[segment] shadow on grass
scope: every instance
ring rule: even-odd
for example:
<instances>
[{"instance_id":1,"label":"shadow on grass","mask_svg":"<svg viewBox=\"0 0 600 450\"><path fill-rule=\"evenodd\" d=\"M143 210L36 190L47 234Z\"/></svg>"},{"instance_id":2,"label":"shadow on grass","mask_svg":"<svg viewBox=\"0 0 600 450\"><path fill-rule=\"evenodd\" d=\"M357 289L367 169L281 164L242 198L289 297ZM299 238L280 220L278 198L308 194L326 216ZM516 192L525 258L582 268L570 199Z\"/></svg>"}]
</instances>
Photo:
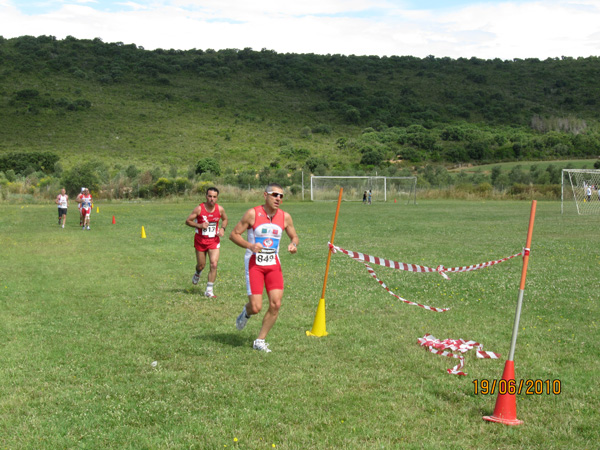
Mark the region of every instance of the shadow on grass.
<instances>
[{"instance_id":1,"label":"shadow on grass","mask_svg":"<svg viewBox=\"0 0 600 450\"><path fill-rule=\"evenodd\" d=\"M218 343L228 345L232 347L239 347L248 346L248 337L235 333L212 333L214 334L197 335L192 338L200 340L206 340L208 339Z\"/></svg>"},{"instance_id":2,"label":"shadow on grass","mask_svg":"<svg viewBox=\"0 0 600 450\"><path fill-rule=\"evenodd\" d=\"M170 289L170 292L177 294L196 294L203 298L205 298L200 288L196 287L187 287L189 288L184 288Z\"/></svg>"}]
</instances>

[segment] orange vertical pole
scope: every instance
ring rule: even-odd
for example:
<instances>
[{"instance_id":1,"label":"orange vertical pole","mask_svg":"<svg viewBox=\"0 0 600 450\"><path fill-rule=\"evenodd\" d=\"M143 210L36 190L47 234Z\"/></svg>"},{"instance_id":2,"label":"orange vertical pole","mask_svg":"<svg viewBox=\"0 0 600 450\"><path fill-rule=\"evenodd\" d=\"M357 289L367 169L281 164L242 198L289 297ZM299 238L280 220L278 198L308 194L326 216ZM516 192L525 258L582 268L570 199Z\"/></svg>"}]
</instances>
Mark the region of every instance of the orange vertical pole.
<instances>
[{"instance_id":1,"label":"orange vertical pole","mask_svg":"<svg viewBox=\"0 0 600 450\"><path fill-rule=\"evenodd\" d=\"M330 247L328 254L324 279L321 296L311 331L306 331L306 336L314 336L318 337L327 336L325 314L325 295L329 271L332 250ZM335 237L343 191L343 188L340 188L338 200L334 222L332 234L330 242L333 246Z\"/></svg>"},{"instance_id":2,"label":"orange vertical pole","mask_svg":"<svg viewBox=\"0 0 600 450\"><path fill-rule=\"evenodd\" d=\"M532 202L529 225L523 259L523 264L517 305L514 322L509 355L504 368L501 380L505 380L506 386L515 386L514 355L515 350L524 292L530 249L536 209L536 200ZM483 419L487 421L501 423L507 425L519 425L523 423L521 420L517 419L516 410L516 392L506 392L498 394L493 416L484 416Z\"/></svg>"}]
</instances>

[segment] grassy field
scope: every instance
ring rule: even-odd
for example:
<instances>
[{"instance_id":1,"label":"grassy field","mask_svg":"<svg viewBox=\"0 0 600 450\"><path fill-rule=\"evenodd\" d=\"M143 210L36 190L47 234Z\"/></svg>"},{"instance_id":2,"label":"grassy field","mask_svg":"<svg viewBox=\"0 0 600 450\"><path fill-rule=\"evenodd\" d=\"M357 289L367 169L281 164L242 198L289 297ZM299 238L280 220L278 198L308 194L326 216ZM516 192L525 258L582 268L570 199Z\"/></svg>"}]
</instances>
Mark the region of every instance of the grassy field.
<instances>
[{"instance_id":1,"label":"grassy field","mask_svg":"<svg viewBox=\"0 0 600 450\"><path fill-rule=\"evenodd\" d=\"M267 339L274 352L262 355L251 348L262 318L252 318L242 332L235 330L234 321L246 300L242 250L227 240L223 242L214 300L203 297L206 273L197 287L190 284L195 262L191 230L183 225L193 203L108 203L95 205L90 231L81 231L72 207L64 230L58 227L54 205L0 205L0 449L110 448L277 449L486 448L596 448L600 439L600 391L596 377L600 369L598 274L600 270L598 217L561 215L559 202L539 202L515 360L517 380L560 380L561 394L517 395L517 414L524 424L514 428L481 420L493 412L497 395L474 394L475 383L500 378L509 348L522 265L520 258L484 270L454 275L447 281L437 274L412 274L375 266L376 273L394 292L411 301L452 309L441 314L398 302L369 277L363 266L342 255L333 254L326 297L328 337L308 338L321 292L335 209L335 203L289 203L283 207L292 214L301 240L298 255L282 255L286 289L280 318ZM344 248L409 263L450 267L474 264L512 255L524 247L531 206L530 202L420 201L418 205L343 203L335 243ZM474 339L503 357L499 360L478 360L472 352L466 354L465 378L445 373L456 361L434 355L417 346L417 339L428 333L440 339ZM222 202L234 223L251 204ZM142 225L148 238L140 239Z\"/></svg>"}]
</instances>

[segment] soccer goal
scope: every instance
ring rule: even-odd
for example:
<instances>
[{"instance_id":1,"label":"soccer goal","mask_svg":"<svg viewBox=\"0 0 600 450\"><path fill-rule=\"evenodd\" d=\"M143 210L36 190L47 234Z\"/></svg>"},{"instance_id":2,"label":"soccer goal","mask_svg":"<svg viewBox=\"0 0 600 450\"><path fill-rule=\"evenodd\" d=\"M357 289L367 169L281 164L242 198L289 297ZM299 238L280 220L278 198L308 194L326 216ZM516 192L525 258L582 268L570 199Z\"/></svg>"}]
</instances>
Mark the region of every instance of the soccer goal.
<instances>
[{"instance_id":1,"label":"soccer goal","mask_svg":"<svg viewBox=\"0 0 600 450\"><path fill-rule=\"evenodd\" d=\"M343 201L363 201L365 194L368 202L369 193L373 202L397 201L405 201L407 204L412 203L416 205L416 191L417 177L355 176L311 176L311 201L333 201L338 199L340 187L344 189L343 196Z\"/></svg>"},{"instance_id":2,"label":"soccer goal","mask_svg":"<svg viewBox=\"0 0 600 450\"><path fill-rule=\"evenodd\" d=\"M570 201L573 200L576 210L579 215L595 215L600 214L600 170L578 169L562 169L561 192L561 213L564 213L564 208L574 204Z\"/></svg>"}]
</instances>

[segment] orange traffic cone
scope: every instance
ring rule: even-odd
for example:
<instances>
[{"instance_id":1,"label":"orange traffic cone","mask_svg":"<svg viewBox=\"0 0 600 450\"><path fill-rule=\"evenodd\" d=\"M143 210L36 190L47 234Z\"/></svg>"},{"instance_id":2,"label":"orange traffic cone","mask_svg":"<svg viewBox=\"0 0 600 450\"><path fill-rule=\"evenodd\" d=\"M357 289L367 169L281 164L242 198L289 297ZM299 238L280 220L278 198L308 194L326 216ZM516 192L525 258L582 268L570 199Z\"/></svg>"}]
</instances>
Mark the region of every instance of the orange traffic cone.
<instances>
[{"instance_id":1,"label":"orange traffic cone","mask_svg":"<svg viewBox=\"0 0 600 450\"><path fill-rule=\"evenodd\" d=\"M112 217L112 224L115 224L116 223L114 214Z\"/></svg>"},{"instance_id":2,"label":"orange traffic cone","mask_svg":"<svg viewBox=\"0 0 600 450\"><path fill-rule=\"evenodd\" d=\"M397 201L398 200L394 199L394 203L397 203Z\"/></svg>"},{"instance_id":3,"label":"orange traffic cone","mask_svg":"<svg viewBox=\"0 0 600 450\"><path fill-rule=\"evenodd\" d=\"M516 418L516 393L510 394L507 392L503 394L499 393L497 399L493 415L491 416L484 416L483 420L500 423L507 425L519 425L524 422ZM507 360L503 371L502 380L506 380L506 385L509 386L508 380L512 380L513 384L515 379L514 365L514 361Z\"/></svg>"}]
</instances>

